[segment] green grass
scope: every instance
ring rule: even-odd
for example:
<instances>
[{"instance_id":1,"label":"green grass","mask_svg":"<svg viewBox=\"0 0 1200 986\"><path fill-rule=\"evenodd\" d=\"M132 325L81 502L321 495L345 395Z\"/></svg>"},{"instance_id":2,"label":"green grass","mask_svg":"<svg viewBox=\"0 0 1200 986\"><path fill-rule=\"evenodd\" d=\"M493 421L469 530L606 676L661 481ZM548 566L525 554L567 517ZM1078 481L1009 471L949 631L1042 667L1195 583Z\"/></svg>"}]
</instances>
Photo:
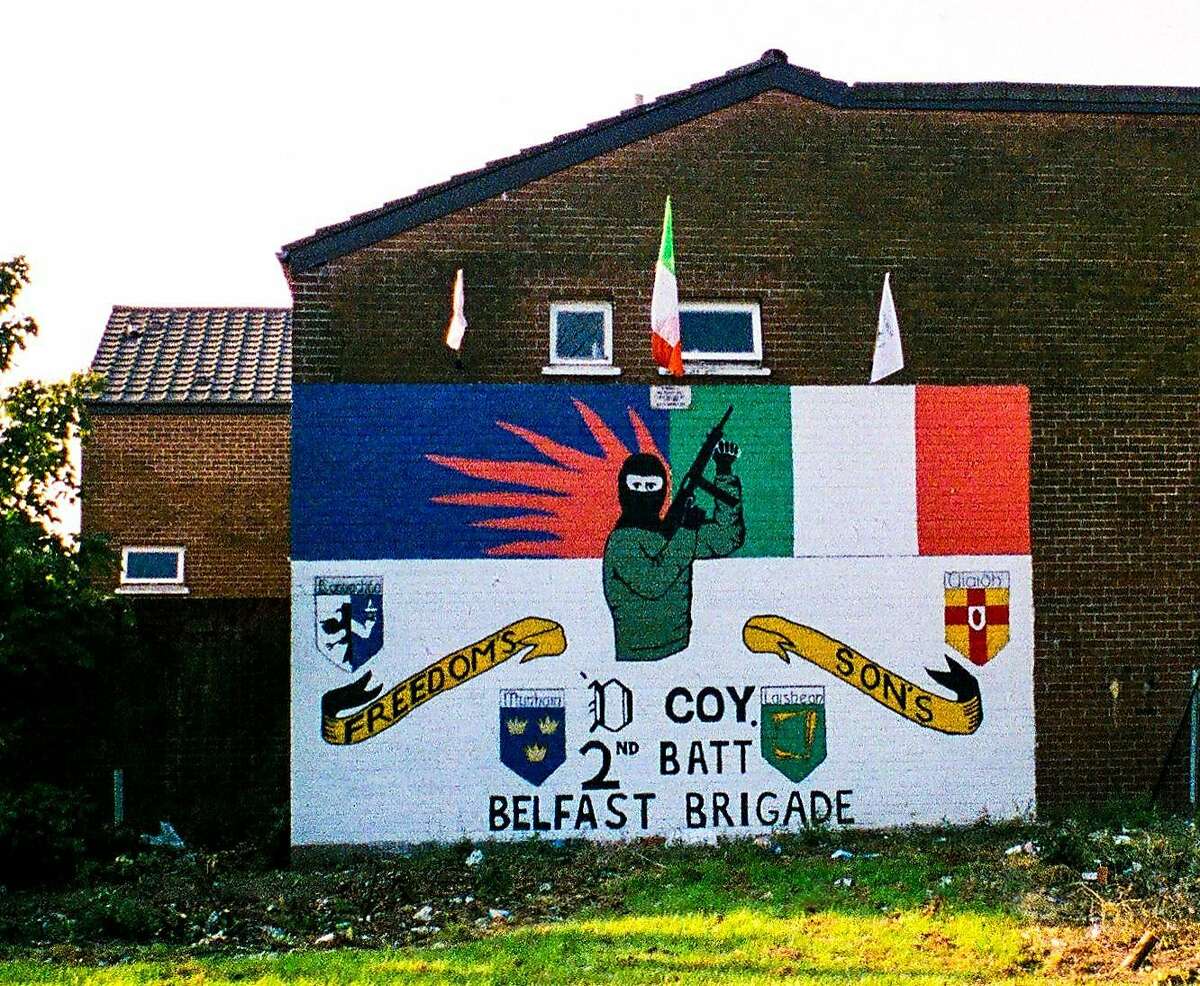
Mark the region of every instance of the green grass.
<instances>
[{"instance_id":1,"label":"green grass","mask_svg":"<svg viewBox=\"0 0 1200 986\"><path fill-rule=\"evenodd\" d=\"M127 986L166 982L250 986L290 983L516 984L520 983L731 984L803 983L924 984L998 982L1056 982L1024 971L1030 962L1020 921L1003 915L957 914L941 919L914 912L893 917L824 913L781 919L744 909L720 915L702 913L642 915L589 919L522 928L440 950L310 952L274 957L138 963L101 969L18 963L0 966L0 982Z\"/></svg>"},{"instance_id":2,"label":"green grass","mask_svg":"<svg viewBox=\"0 0 1200 986\"><path fill-rule=\"evenodd\" d=\"M917 852L898 858L856 858L846 861L807 858L802 866L789 865L750 846L731 860L729 852L721 856L698 854L686 862L674 862L655 872L642 872L624 882L628 909L634 913L659 914L730 911L753 901L754 909L778 917L816 909L853 913L886 911L923 906L934 891L948 902L957 901L960 889L976 876L970 867L948 865L944 859ZM843 876L852 879L849 887L834 886ZM942 876L950 877L943 885Z\"/></svg>"},{"instance_id":3,"label":"green grass","mask_svg":"<svg viewBox=\"0 0 1200 986\"><path fill-rule=\"evenodd\" d=\"M1153 972L1132 978L1160 982L1200 981L1200 924L1194 918L1200 851L1197 833L1182 819L1157 823L1131 836L1092 831L1084 819L1040 828L1022 825L781 836L765 845L740 840L714 845L487 844L482 865L466 867L467 845L427 847L400 858L261 871L154 858L106 869L90 882L44 895L8 895L10 903L24 902L26 920L10 924L0 982L114 986L177 983L199 986L297 984L679 984L905 984L1062 983L1097 974L1112 983L1121 958L1146 926L1162 934ZM180 906L202 917L218 907L229 908L231 937L220 946L202 944L197 926L157 921ZM1079 871L1102 856L1121 877L1104 886L1082 884ZM315 938L341 924L353 926L355 948L321 950ZM422 937L413 932L411 913L426 901L434 906L440 930ZM514 924L476 925L491 907L512 908ZM267 946L259 931L264 923L286 928L289 944ZM1004 852L1029 838L1042 846L1037 854ZM114 901L133 916L123 923L108 915ZM854 853L848 861L829 858L839 845ZM1151 979L1174 968L1178 978Z\"/></svg>"}]
</instances>

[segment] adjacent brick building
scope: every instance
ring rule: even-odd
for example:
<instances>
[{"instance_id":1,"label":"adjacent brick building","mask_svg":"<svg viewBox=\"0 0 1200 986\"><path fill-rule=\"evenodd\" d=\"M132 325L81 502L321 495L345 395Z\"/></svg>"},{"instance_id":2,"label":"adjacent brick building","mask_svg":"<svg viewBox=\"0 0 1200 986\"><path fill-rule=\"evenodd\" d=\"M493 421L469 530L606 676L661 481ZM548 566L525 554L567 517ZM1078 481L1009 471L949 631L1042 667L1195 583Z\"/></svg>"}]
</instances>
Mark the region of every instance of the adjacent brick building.
<instances>
[{"instance_id":1,"label":"adjacent brick building","mask_svg":"<svg viewBox=\"0 0 1200 986\"><path fill-rule=\"evenodd\" d=\"M106 534L122 562L113 587L130 598L146 645L145 656L120 670L130 723L116 766L125 769L130 818L145 822L168 817L193 835L220 837L270 815L286 800L286 726L290 360L290 312L284 309L118 308L112 312L91 368L105 377L103 393L90 407L91 429L83 457L83 531ZM259 740L246 741L246 722L264 727ZM228 812L231 798L240 809Z\"/></svg>"}]
</instances>

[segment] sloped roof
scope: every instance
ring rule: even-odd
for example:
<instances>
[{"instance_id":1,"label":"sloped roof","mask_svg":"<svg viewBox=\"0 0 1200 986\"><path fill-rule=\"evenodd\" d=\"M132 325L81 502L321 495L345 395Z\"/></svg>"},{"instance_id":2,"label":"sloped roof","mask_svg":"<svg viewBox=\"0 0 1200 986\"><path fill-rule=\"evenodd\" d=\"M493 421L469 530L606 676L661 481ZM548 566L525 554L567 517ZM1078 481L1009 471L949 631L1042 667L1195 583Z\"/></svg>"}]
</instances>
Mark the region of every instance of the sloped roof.
<instances>
[{"instance_id":1,"label":"sloped roof","mask_svg":"<svg viewBox=\"0 0 1200 986\"><path fill-rule=\"evenodd\" d=\"M998 82L960 83L843 83L787 62L786 53L771 48L756 61L556 138L325 228L282 247L278 258L294 272L303 272L361 248L646 137L773 90L789 92L839 109L1150 114L1200 114L1200 88L1188 87L1033 84Z\"/></svg>"},{"instance_id":2,"label":"sloped roof","mask_svg":"<svg viewBox=\"0 0 1200 986\"><path fill-rule=\"evenodd\" d=\"M288 404L290 400L291 370L291 311L277 308L154 308L114 306L91 367L106 378L99 404L212 403Z\"/></svg>"}]
</instances>

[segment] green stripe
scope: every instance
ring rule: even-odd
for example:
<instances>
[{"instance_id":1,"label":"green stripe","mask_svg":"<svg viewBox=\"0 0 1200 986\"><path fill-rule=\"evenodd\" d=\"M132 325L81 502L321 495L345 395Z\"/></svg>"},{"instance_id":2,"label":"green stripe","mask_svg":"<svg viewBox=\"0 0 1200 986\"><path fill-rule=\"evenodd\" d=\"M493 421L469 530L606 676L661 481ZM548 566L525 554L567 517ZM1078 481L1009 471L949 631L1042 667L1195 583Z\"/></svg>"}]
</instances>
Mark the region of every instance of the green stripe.
<instances>
[{"instance_id":1,"label":"green stripe","mask_svg":"<svg viewBox=\"0 0 1200 986\"><path fill-rule=\"evenodd\" d=\"M658 261L674 276L675 268L671 200L668 194L665 207L662 236Z\"/></svg>"},{"instance_id":2,"label":"green stripe","mask_svg":"<svg viewBox=\"0 0 1200 986\"><path fill-rule=\"evenodd\" d=\"M673 482L677 485L693 461L709 430L718 422L730 404L735 408L725 429L725 437L739 445L742 452L733 470L742 479L746 542L735 554L740 557L791 557L793 548L793 470L791 436L791 395L788 387L741 385L692 386L692 404L689 410L669 412L669 453ZM711 513L712 501L703 491L697 495L697 502ZM709 463L705 476L713 478L714 464Z\"/></svg>"}]
</instances>

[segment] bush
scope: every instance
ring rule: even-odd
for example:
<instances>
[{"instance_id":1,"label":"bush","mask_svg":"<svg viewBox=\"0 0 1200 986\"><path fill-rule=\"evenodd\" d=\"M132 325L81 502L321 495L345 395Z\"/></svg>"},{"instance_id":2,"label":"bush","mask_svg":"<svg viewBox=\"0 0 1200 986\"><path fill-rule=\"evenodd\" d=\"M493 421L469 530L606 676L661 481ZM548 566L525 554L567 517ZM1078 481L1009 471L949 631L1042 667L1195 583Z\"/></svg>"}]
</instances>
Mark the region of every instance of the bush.
<instances>
[{"instance_id":1,"label":"bush","mask_svg":"<svg viewBox=\"0 0 1200 986\"><path fill-rule=\"evenodd\" d=\"M165 930L164 916L158 907L127 892L111 888L100 888L90 896L87 902L80 910L75 927L75 933L82 941L109 938L132 942L149 942Z\"/></svg>"},{"instance_id":2,"label":"bush","mask_svg":"<svg viewBox=\"0 0 1200 986\"><path fill-rule=\"evenodd\" d=\"M80 796L62 788L43 783L34 784L19 792L0 791L0 872L15 884L48 882L71 877L83 857L89 829L87 811Z\"/></svg>"}]
</instances>

